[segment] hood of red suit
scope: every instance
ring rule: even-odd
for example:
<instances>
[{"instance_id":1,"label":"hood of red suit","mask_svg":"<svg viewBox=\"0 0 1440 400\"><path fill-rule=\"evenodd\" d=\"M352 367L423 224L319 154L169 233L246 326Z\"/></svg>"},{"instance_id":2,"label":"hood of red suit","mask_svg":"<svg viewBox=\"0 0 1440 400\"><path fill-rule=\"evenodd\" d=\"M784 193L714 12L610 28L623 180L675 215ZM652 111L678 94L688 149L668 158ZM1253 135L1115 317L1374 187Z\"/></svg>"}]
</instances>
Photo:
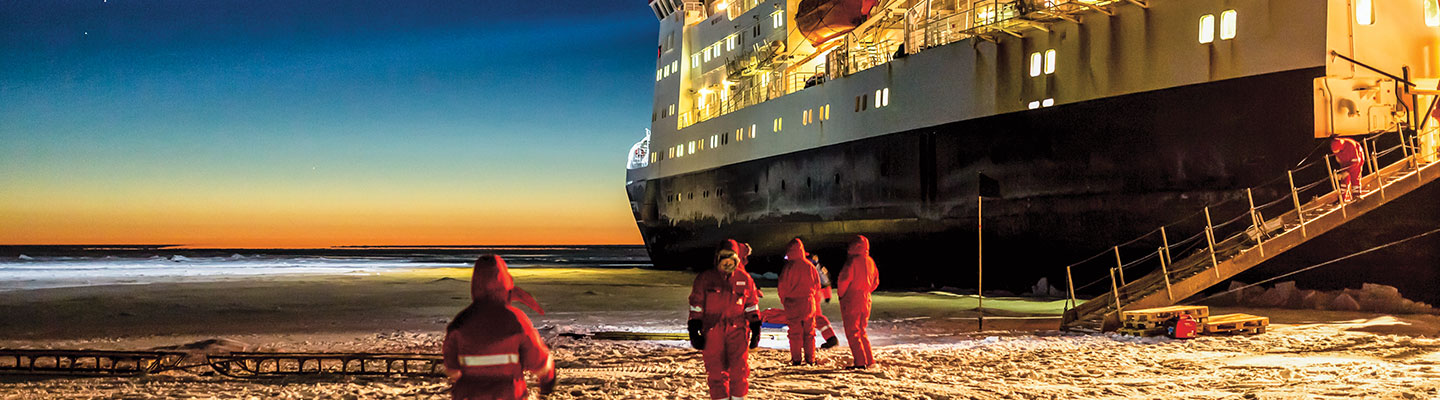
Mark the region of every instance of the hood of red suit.
<instances>
[{"instance_id":1,"label":"hood of red suit","mask_svg":"<svg viewBox=\"0 0 1440 400\"><path fill-rule=\"evenodd\" d=\"M476 301L488 301L508 303L510 293L514 286L513 280L504 261L497 255L485 255L477 259L474 266L471 284L472 299Z\"/></svg>"},{"instance_id":2,"label":"hood of red suit","mask_svg":"<svg viewBox=\"0 0 1440 400\"><path fill-rule=\"evenodd\" d=\"M861 255L868 256L870 249L868 238L862 235L857 235L854 240L850 243L848 250L848 254L853 255Z\"/></svg>"},{"instance_id":3,"label":"hood of red suit","mask_svg":"<svg viewBox=\"0 0 1440 400\"><path fill-rule=\"evenodd\" d=\"M806 252L803 243L800 239L796 238L791 240L787 246L786 254L785 256L786 260L795 261L802 261L806 259Z\"/></svg>"}]
</instances>

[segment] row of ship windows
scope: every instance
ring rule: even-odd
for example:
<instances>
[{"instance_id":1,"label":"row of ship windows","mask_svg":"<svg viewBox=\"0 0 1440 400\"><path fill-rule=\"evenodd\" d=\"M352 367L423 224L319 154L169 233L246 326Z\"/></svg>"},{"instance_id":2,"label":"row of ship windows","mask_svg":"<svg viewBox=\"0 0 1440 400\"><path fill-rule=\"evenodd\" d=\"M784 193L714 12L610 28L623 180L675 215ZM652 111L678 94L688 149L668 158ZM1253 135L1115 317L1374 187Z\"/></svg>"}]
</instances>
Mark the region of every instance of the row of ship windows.
<instances>
[{"instance_id":1,"label":"row of ship windows","mask_svg":"<svg viewBox=\"0 0 1440 400\"><path fill-rule=\"evenodd\" d=\"M664 78L669 77L671 74L679 72L679 67L678 60L676 60L656 71L656 81L658 82Z\"/></svg>"},{"instance_id":2,"label":"row of ship windows","mask_svg":"<svg viewBox=\"0 0 1440 400\"><path fill-rule=\"evenodd\" d=\"M715 148L729 144L731 134L719 135L712 135L708 140L703 139L691 141L668 148L664 154L656 152L651 154L651 164L667 159L684 157L709 148ZM802 111L802 125L807 126L816 122L816 117L819 121L830 120L830 105L826 104L815 109L807 109ZM889 87L874 91L874 108L880 108L889 106ZM752 124L748 129L738 127L734 132L734 141L742 141L748 138L752 139L756 137L756 125ZM855 111L857 112L866 110L869 104L870 94L856 96L857 105ZM772 132L778 133L783 130L783 116L772 120ZM662 109L661 118L667 117ZM673 113L674 104L669 109Z\"/></svg>"},{"instance_id":3,"label":"row of ship windows","mask_svg":"<svg viewBox=\"0 0 1440 400\"><path fill-rule=\"evenodd\" d=\"M700 51L692 54L690 66L693 68L697 68L701 66L702 62L708 62L713 59L717 59L722 56L722 51L735 51L739 41L741 33L737 32L706 47ZM777 29L783 26L785 20L783 11L778 10L771 14L772 24L772 28ZM752 37L758 37L761 35L759 24L752 26Z\"/></svg>"},{"instance_id":4,"label":"row of ship windows","mask_svg":"<svg viewBox=\"0 0 1440 400\"><path fill-rule=\"evenodd\" d=\"M1235 39L1237 28L1237 12L1234 10L1227 10L1221 13L1220 22L1220 39L1224 40ZM1199 37L1198 39L1201 44L1206 44L1214 42L1215 38L1215 17L1212 13L1201 16L1199 23Z\"/></svg>"},{"instance_id":5,"label":"row of ship windows","mask_svg":"<svg viewBox=\"0 0 1440 400\"><path fill-rule=\"evenodd\" d=\"M1374 0L1357 0L1354 4L1356 22L1361 25L1372 25L1376 23L1376 16ZM1432 27L1440 27L1440 0L1422 0L1424 3L1424 17L1426 25Z\"/></svg>"},{"instance_id":6,"label":"row of ship windows","mask_svg":"<svg viewBox=\"0 0 1440 400\"><path fill-rule=\"evenodd\" d=\"M695 199L695 191L685 193L670 193L666 195L666 203L681 202ZM722 197L726 194L724 188L716 188L714 191L714 197ZM814 180L810 177L806 177L805 182L805 187L810 188L814 186ZM710 198L712 192L708 189L701 192L701 198ZM779 183L779 187L782 191L787 190L787 182L782 179ZM833 179L835 184L841 184L841 174L835 174ZM760 188L759 183L755 183L752 188L752 193L758 193Z\"/></svg>"},{"instance_id":7,"label":"row of ship windows","mask_svg":"<svg viewBox=\"0 0 1440 400\"><path fill-rule=\"evenodd\" d=\"M657 121L660 119L665 118L672 116L676 114L676 105L671 103L668 107L660 109L660 110L652 114L652 122Z\"/></svg>"}]
</instances>

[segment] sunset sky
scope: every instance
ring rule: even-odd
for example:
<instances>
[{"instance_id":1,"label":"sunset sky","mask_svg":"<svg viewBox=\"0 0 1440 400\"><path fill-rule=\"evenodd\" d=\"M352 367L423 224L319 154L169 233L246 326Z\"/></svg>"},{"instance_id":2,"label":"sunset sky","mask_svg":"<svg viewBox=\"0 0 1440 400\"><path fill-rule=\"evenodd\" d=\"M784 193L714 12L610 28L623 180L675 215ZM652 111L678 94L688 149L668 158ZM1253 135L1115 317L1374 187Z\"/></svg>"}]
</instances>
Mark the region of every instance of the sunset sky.
<instances>
[{"instance_id":1,"label":"sunset sky","mask_svg":"<svg viewBox=\"0 0 1440 400\"><path fill-rule=\"evenodd\" d=\"M202 247L307 247L344 245L503 244L627 244L641 241L623 191L625 154L649 124L657 21L642 1L550 1L546 2L318 0L275 2L214 0L0 1L0 244L180 244Z\"/></svg>"}]
</instances>

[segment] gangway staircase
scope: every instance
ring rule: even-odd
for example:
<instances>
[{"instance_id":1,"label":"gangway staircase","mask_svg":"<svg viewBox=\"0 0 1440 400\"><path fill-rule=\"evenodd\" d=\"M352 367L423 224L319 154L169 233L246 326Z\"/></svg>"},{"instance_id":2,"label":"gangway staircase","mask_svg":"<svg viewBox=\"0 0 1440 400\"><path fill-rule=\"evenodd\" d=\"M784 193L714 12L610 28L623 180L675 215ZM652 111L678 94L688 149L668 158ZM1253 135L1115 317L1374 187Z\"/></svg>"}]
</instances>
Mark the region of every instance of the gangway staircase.
<instances>
[{"instance_id":1,"label":"gangway staircase","mask_svg":"<svg viewBox=\"0 0 1440 400\"><path fill-rule=\"evenodd\" d=\"M1212 218L1213 205L1203 210L1204 224L1195 226L1199 234L1172 244L1165 226L1157 230L1161 245L1149 248L1149 253L1126 263L1121 253L1141 254L1132 248L1121 250L1141 239L1115 247L1088 260L1066 267L1070 296L1061 326L1068 330L1110 331L1119 328L1119 311L1173 305L1379 208L1440 178L1440 168L1436 167L1436 143L1432 140L1421 140L1420 136L1435 137L1435 129L1424 135L1403 135L1399 130L1363 139L1366 154L1365 167L1367 175L1362 178L1364 193L1350 202L1341 202L1341 178L1330 164L1328 157L1287 172L1287 176L1271 181L1275 187L1246 189L1244 197L1234 195L1236 203L1245 199L1249 205L1237 204L1238 216L1217 225ZM1108 264L1109 275L1091 283L1107 285L1110 291L1082 303L1075 301L1072 268L1099 261ZM1146 263L1153 271L1131 281L1124 280L1125 271L1139 268ZM1280 193L1257 207L1255 192ZM1297 177L1319 177L1312 183L1296 186ZM1383 144L1396 146L1377 150Z\"/></svg>"}]
</instances>

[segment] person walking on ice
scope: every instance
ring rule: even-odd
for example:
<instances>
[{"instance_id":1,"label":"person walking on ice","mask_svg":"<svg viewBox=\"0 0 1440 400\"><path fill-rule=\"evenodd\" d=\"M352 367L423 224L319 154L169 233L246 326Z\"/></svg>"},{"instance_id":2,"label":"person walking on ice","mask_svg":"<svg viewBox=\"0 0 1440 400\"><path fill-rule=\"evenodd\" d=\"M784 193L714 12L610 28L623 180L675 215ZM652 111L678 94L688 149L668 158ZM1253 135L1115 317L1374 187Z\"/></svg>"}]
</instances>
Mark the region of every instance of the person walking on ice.
<instances>
[{"instance_id":1,"label":"person walking on ice","mask_svg":"<svg viewBox=\"0 0 1440 400\"><path fill-rule=\"evenodd\" d=\"M751 277L746 273L737 273L741 260L737 253L730 249L722 249L717 252L714 262L714 267L701 272L695 279L689 299L689 320L687 325L692 346L702 351L710 398L741 400L748 394L748 365L749 323L759 321L757 290Z\"/></svg>"},{"instance_id":2,"label":"person walking on ice","mask_svg":"<svg viewBox=\"0 0 1440 400\"><path fill-rule=\"evenodd\" d=\"M513 299L524 302L536 310L540 310L532 297L515 287L505 262L497 255L485 255L478 258L473 268L471 285L472 303L455 317L447 327L442 349L445 372L453 386L451 393L453 398L459 400L516 400L525 398L527 390L523 372L529 371L539 379L539 392L543 397L553 391L556 381L554 365L548 349L525 313L509 304Z\"/></svg>"},{"instance_id":3,"label":"person walking on ice","mask_svg":"<svg viewBox=\"0 0 1440 400\"><path fill-rule=\"evenodd\" d=\"M838 291L844 327L853 359L851 368L865 369L874 366L875 362L866 330L871 310L871 293L878 288L878 276L874 261L869 255L869 243L866 237L857 235L850 245L848 251L848 259L841 271L838 281Z\"/></svg>"}]
</instances>

